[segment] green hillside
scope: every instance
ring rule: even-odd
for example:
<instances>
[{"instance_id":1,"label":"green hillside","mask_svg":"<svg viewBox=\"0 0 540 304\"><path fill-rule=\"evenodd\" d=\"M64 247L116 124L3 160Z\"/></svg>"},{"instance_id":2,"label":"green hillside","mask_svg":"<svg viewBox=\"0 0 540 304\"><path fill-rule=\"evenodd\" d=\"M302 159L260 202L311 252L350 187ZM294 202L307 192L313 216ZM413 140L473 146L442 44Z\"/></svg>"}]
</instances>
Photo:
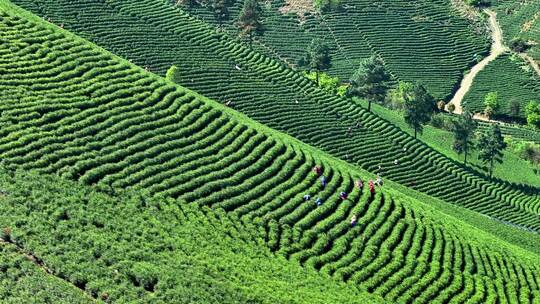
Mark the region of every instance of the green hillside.
<instances>
[{"instance_id":1,"label":"green hillside","mask_svg":"<svg viewBox=\"0 0 540 304\"><path fill-rule=\"evenodd\" d=\"M503 0L491 0L493 8L498 12L498 19L503 29L503 33L507 42L516 37L524 40L530 42L531 48L526 52L529 54L538 62L540 62L540 2L529 0L525 1Z\"/></svg>"},{"instance_id":2,"label":"green hillside","mask_svg":"<svg viewBox=\"0 0 540 304\"><path fill-rule=\"evenodd\" d=\"M322 297L316 298L317 283L296 281L305 271L318 270L323 279L330 277L382 296L390 302L442 303L447 301L486 303L539 301L538 254L518 247L471 226L464 220L449 216L431 206L396 191L392 182L375 189L376 194L370 194L366 185L356 188L355 181L374 177L284 134L276 132L193 92L161 79L70 34L16 9L5 1L0 1L0 87L3 93L0 102L1 118L0 156L7 169L33 170L41 174L51 173L79 181L75 184L52 176L0 173L3 193L0 226L12 228L10 236L14 243L40 257L55 274L96 298L107 296L119 301L166 302L187 295L179 286L188 282L195 301L277 302L291 295L299 300L343 303L345 289L323 282ZM525 204L519 212L501 200L484 212L536 229L534 216ZM305 266L306 270L278 264L263 250L258 256L243 252L255 247L254 229L258 230L265 244L278 255ZM539 248L538 234L513 229L516 238L521 237L532 249ZM174 272L193 270L193 278L204 273L197 285ZM319 165L329 184L323 186L312 168ZM221 276L223 272L236 274L230 284ZM185 206L185 202L201 207L205 214ZM241 266L262 271L246 273ZM354 214L358 220L354 227L349 221ZM349 194L345 200L338 196L342 190ZM500 231L512 229L498 223ZM219 289L207 287L223 282ZM313 196L308 202L303 197L308 193ZM321 198L322 205L315 204L315 197ZM254 246L247 248L239 238ZM204 228L206 220L214 228ZM256 260L262 255L267 264ZM499 197L507 194L493 191Z\"/></svg>"},{"instance_id":3,"label":"green hillside","mask_svg":"<svg viewBox=\"0 0 540 304\"><path fill-rule=\"evenodd\" d=\"M329 73L339 76L343 81L348 81L362 60L373 54L378 54L383 58L388 69L400 80L424 82L436 98L443 99L449 97L468 66L474 63L475 55L488 51L488 38L482 33L475 33L472 24L462 17L449 1L444 0L422 1L408 1L404 0L388 1L348 0L340 1L341 8L319 13L313 9L302 18L297 17L298 7L303 4L312 5L312 1L283 1L272 1L270 5L265 5L263 15L264 33L257 38L260 43L256 45L259 50L269 55L279 54L279 57L295 65L297 59L302 56L313 38L323 38L333 49L333 65ZM230 15L225 24L229 33L236 35L237 29L234 24L238 17L243 1L231 1ZM202 4L189 9L189 13L202 18L207 22L217 25L211 6ZM175 1L168 1L172 7ZM284 8L290 10L286 14Z\"/></svg>"},{"instance_id":4,"label":"green hillside","mask_svg":"<svg viewBox=\"0 0 540 304\"><path fill-rule=\"evenodd\" d=\"M202 209L170 199L153 199L134 192L113 197L83 186L54 177L18 173L14 175L1 171L0 186L6 195L0 198L2 206L0 223L1 227L12 227L11 244L0 246L0 268L8 270L0 272L0 302L5 303L246 303L341 303L361 300L371 303L383 303L382 299L359 290L351 284L339 283L272 254L264 245L262 231L218 210ZM53 274L47 275L22 256L19 251L31 254L41 260Z\"/></svg>"},{"instance_id":5,"label":"green hillside","mask_svg":"<svg viewBox=\"0 0 540 304\"><path fill-rule=\"evenodd\" d=\"M509 54L501 56L487 66L476 78L473 86L464 98L463 103L464 108L474 112L481 112L485 109L484 100L485 96L490 92L497 92L501 108L497 114L502 116L513 117L511 110L512 103L518 103L520 107L517 117L523 120L526 118L525 109L528 103L533 100L540 100L540 78L530 66L520 58Z\"/></svg>"},{"instance_id":6,"label":"green hillside","mask_svg":"<svg viewBox=\"0 0 540 304\"><path fill-rule=\"evenodd\" d=\"M349 100L330 95L320 90L310 81L282 65L234 41L224 33L217 32L212 28L164 2L155 0L94 2L72 1L45 1L39 5L17 0L22 4L68 29L73 30L132 61L140 66L148 66L151 71L162 73L173 63L180 67L179 83L226 104L230 99L234 104L234 108L271 127L289 134L303 141L372 172L376 172L380 164L385 177L404 185L444 200L535 231L540 227L537 217L540 206L539 188L513 184L502 181L488 181L485 176L438 153L387 122L369 113ZM27 162L28 158L21 158L15 161L29 168L48 165L46 161L33 165ZM88 175L86 167L66 171L67 176ZM59 170L62 165L53 165L49 171ZM393 165L396 158L400 165ZM355 132L347 132L350 127Z\"/></svg>"},{"instance_id":7,"label":"green hillside","mask_svg":"<svg viewBox=\"0 0 540 304\"><path fill-rule=\"evenodd\" d=\"M23 252L19 251L17 247L11 244L0 241L0 299L2 303L10 304L23 303L78 303L93 303L92 299L88 296L81 293L79 289L71 284L65 281L45 272L39 265ZM4 198L0 198L0 201L4 202Z\"/></svg>"},{"instance_id":8,"label":"green hillside","mask_svg":"<svg viewBox=\"0 0 540 304\"><path fill-rule=\"evenodd\" d=\"M535 172L532 165L511 150L506 150L503 156L503 163L496 166L493 173L497 177L516 183L523 183L524 181L529 185L540 187L540 175ZM437 128L431 125L427 125L424 129L422 140L429 144L430 147L458 162L463 162L464 158L464 154L458 155L453 148L454 136L452 132L445 129ZM515 140L534 142L540 144L540 133L534 130L528 129L518 125L515 126L502 124L500 127L505 138L511 138ZM392 110L376 104L372 105L373 112L405 130L410 134L414 134L414 130L408 128L404 119L402 111ZM477 157L478 150L470 152L468 159L468 164L480 171L488 173L488 168ZM477 132L483 132L492 124L485 122L479 122ZM451 119L450 113L442 117L446 119ZM361 101L365 106L367 106L367 102ZM473 139L473 144L477 141Z\"/></svg>"}]
</instances>

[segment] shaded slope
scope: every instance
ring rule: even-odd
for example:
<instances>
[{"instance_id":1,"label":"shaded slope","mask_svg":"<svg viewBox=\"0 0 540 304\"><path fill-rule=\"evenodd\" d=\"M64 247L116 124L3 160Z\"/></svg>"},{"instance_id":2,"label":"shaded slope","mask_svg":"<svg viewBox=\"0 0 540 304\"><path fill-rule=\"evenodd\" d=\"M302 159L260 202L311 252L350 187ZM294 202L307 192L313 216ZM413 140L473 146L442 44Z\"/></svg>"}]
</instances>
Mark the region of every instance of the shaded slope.
<instances>
[{"instance_id":1,"label":"shaded slope","mask_svg":"<svg viewBox=\"0 0 540 304\"><path fill-rule=\"evenodd\" d=\"M307 143L322 149L374 173L381 164L384 176L407 186L444 200L535 231L539 228L540 199L537 188L490 181L486 177L447 158L415 140L392 125L368 113L350 101L324 93L311 82L276 62L233 41L226 34L216 32L212 28L164 2L155 0L133 1L43 1L40 6L21 0L17 0L44 16L51 16L55 22L61 23L142 66L149 66L150 70L162 73L172 64L180 66L180 83L224 103L231 99L235 108L270 127L286 132ZM398 158L399 166L392 164Z\"/></svg>"},{"instance_id":2,"label":"shaded slope","mask_svg":"<svg viewBox=\"0 0 540 304\"><path fill-rule=\"evenodd\" d=\"M149 272L151 279L159 272L169 284L176 286L175 275L162 274L152 265L164 263L166 269L178 269L175 245L182 237L176 234L183 217L177 205L185 201L226 211L261 230L269 247L279 254L338 279L355 284L394 302L415 300L420 303L473 300L477 302L504 301L532 301L539 297L537 255L508 244L386 188L377 188L377 195L370 195L366 188L355 188L355 181L368 175L282 134L273 131L186 89L171 84L58 29L23 18L5 10L8 4L0 2L2 38L9 48L0 50L1 87L10 94L0 101L2 113L0 151L5 165L14 168L32 169L44 173L55 173L90 184L103 191L117 194L127 187L145 194L117 203L115 199L86 188L76 192L76 185L53 178L49 184L46 177L22 177L20 185L4 174L2 186L8 195L0 211L9 216L0 216L1 226L13 226L13 238L27 249L50 257L51 267L70 275L70 280L84 284L84 276L99 282L95 285L84 285L99 294L111 279L109 266L120 264L124 279L136 283L119 285L124 289L118 296L140 296L141 288L159 290L161 281L146 286L137 274ZM121 263L115 258L117 254L143 260L150 264L138 265L133 273L131 262ZM329 183L324 188L310 168L319 164ZM146 245L163 254L150 257L133 244ZM313 200L304 202L306 192L323 199L323 204L317 207ZM80 246L100 247L101 252L80 251ZM338 197L340 190L350 193L345 201ZM349 221L355 214L359 223L352 228ZM134 242L123 237L133 236Z\"/></svg>"}]
</instances>

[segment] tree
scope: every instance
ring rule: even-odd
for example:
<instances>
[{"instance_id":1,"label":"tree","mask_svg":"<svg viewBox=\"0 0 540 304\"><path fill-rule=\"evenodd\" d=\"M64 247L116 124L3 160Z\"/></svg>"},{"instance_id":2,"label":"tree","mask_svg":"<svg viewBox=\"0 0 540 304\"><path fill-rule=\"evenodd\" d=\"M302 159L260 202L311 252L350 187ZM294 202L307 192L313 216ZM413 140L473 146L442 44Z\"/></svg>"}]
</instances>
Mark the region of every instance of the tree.
<instances>
[{"instance_id":1,"label":"tree","mask_svg":"<svg viewBox=\"0 0 540 304\"><path fill-rule=\"evenodd\" d=\"M340 0L314 0L314 2L313 2L316 9L321 12L339 7L340 3Z\"/></svg>"},{"instance_id":2,"label":"tree","mask_svg":"<svg viewBox=\"0 0 540 304\"><path fill-rule=\"evenodd\" d=\"M497 113L500 107L499 101L498 98L498 92L489 92L485 97L484 102L485 108L484 113L489 117Z\"/></svg>"},{"instance_id":3,"label":"tree","mask_svg":"<svg viewBox=\"0 0 540 304\"><path fill-rule=\"evenodd\" d=\"M312 41L306 52L305 56L299 61L299 66L307 66L310 71L316 71L316 82L318 86L319 84L320 72L327 70L331 65L331 59L329 46L320 39L315 37Z\"/></svg>"},{"instance_id":4,"label":"tree","mask_svg":"<svg viewBox=\"0 0 540 304\"><path fill-rule=\"evenodd\" d=\"M474 149L474 146L472 140L475 131L477 127L477 122L473 119L473 115L469 112L465 112L460 116L458 120L454 121L452 129L454 136L454 140L453 149L459 154L464 153L464 164L467 165L467 157L469 151Z\"/></svg>"},{"instance_id":5,"label":"tree","mask_svg":"<svg viewBox=\"0 0 540 304\"><path fill-rule=\"evenodd\" d=\"M258 33L262 30L262 24L260 20L261 19L262 11L260 6L257 0L245 0L237 24L240 30L240 35L243 37L248 37L249 43L251 48L253 36Z\"/></svg>"},{"instance_id":6,"label":"tree","mask_svg":"<svg viewBox=\"0 0 540 304\"><path fill-rule=\"evenodd\" d=\"M320 73L319 78L319 87L331 93L336 94L340 96L344 96L347 90L348 85L344 85L340 83L339 77L332 77L325 73ZM316 80L316 72L304 72L304 76L311 80Z\"/></svg>"},{"instance_id":7,"label":"tree","mask_svg":"<svg viewBox=\"0 0 540 304\"><path fill-rule=\"evenodd\" d=\"M227 0L213 0L212 3L212 9L215 17L218 22L219 25L221 26L224 20L225 21L228 17L229 13L227 5L228 5Z\"/></svg>"},{"instance_id":8,"label":"tree","mask_svg":"<svg viewBox=\"0 0 540 304\"><path fill-rule=\"evenodd\" d=\"M478 159L484 162L489 164L489 175L490 179L492 176L494 164L495 162L502 163L503 150L506 148L506 144L502 135L499 127L497 124L493 124L493 125L480 135L478 142L479 152Z\"/></svg>"},{"instance_id":9,"label":"tree","mask_svg":"<svg viewBox=\"0 0 540 304\"><path fill-rule=\"evenodd\" d=\"M175 83L179 83L179 70L177 66L176 65L172 65L167 71L166 73L166 77L165 78L170 81Z\"/></svg>"},{"instance_id":10,"label":"tree","mask_svg":"<svg viewBox=\"0 0 540 304\"><path fill-rule=\"evenodd\" d=\"M408 89L403 92L403 96L405 107L404 119L407 124L414 129L414 138L417 139L417 133L422 133L423 129L423 125L429 122L433 114L437 109L434 97L430 95L423 85L415 83L411 89Z\"/></svg>"},{"instance_id":11,"label":"tree","mask_svg":"<svg viewBox=\"0 0 540 304\"><path fill-rule=\"evenodd\" d=\"M540 103L534 101L530 101L527 106L526 109L527 123L531 126L540 129Z\"/></svg>"},{"instance_id":12,"label":"tree","mask_svg":"<svg viewBox=\"0 0 540 304\"><path fill-rule=\"evenodd\" d=\"M510 48L514 51L518 53L521 53L526 51L528 47L528 45L526 41L521 38L517 37L514 37L510 42Z\"/></svg>"},{"instance_id":13,"label":"tree","mask_svg":"<svg viewBox=\"0 0 540 304\"><path fill-rule=\"evenodd\" d=\"M370 111L372 101L379 102L383 102L386 96L389 87L388 83L392 76L385 70L383 62L379 57L371 56L370 58L363 60L351 80L351 85L349 89L349 94L358 97L368 99L368 111Z\"/></svg>"}]
</instances>

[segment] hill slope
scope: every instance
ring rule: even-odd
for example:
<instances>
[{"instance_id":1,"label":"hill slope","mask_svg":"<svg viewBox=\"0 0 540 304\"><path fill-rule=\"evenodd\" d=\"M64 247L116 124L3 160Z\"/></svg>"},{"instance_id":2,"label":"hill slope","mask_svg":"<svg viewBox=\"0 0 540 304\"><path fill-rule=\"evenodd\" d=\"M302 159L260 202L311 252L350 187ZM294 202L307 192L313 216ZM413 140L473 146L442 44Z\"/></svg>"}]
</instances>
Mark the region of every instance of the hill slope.
<instances>
[{"instance_id":1,"label":"hill slope","mask_svg":"<svg viewBox=\"0 0 540 304\"><path fill-rule=\"evenodd\" d=\"M540 77L530 68L529 64L524 62L518 57L513 57L508 54L501 56L487 66L486 69L479 73L471 89L465 97L463 106L467 109L473 112L481 112L485 109L484 100L485 96L490 92L497 92L501 108L497 114L504 116L521 118L522 120L526 119L525 109L528 103L533 100L540 100ZM511 105L516 102L520 106L517 115L511 114Z\"/></svg>"},{"instance_id":2,"label":"hill slope","mask_svg":"<svg viewBox=\"0 0 540 304\"><path fill-rule=\"evenodd\" d=\"M261 44L255 44L259 50L271 55L276 53L289 62L295 63L304 53L313 38L322 38L332 47L333 65L329 73L339 76L343 81L348 81L358 67L361 61L373 54L381 55L388 69L400 80L424 82L436 98L443 99L448 98L461 78L464 70L474 63L475 56L488 51L488 37L483 33L474 33L473 26L454 9L450 1L443 0L427 1L399 1L341 0L341 9L327 11L321 14L313 10L304 18L298 18L294 11L297 1L272 1L270 5L264 6L263 15L264 32L257 39ZM231 1L229 19L225 21L226 29L236 36L237 30L235 24L244 1L240 1ZM216 26L218 25L210 6L193 6L188 12ZM291 3L293 13L283 14L282 9L286 3ZM169 5L175 5L169 0ZM309 3L314 1L303 1Z\"/></svg>"},{"instance_id":3,"label":"hill slope","mask_svg":"<svg viewBox=\"0 0 540 304\"><path fill-rule=\"evenodd\" d=\"M0 225L11 227L17 244L42 256L71 282L95 296L115 292L108 288L114 268L120 272L117 295L145 297L162 286L175 286L180 277L160 272L155 264L173 270L179 267L174 244L181 240L177 220L182 217L176 206L184 201L223 209L262 230L267 246L279 254L337 279L355 284L392 302L414 300L420 303L470 300L478 303L503 301L520 302L536 301L539 296L537 255L509 244L383 186L372 196L365 187L356 188L357 178L368 179L369 175L280 133L273 131L186 89L173 85L57 28L46 24L2 1L1 6L0 33L4 48L0 49L0 86L7 94L0 100L2 135L0 148L3 162L11 168L33 169L43 173L57 173L116 195L126 188L144 193L138 198L116 201L104 194L95 194L87 188L77 191L77 185L43 177L20 177L17 183L11 176L3 175L2 187L8 196L4 198ZM323 187L311 168L318 164L329 183ZM133 244L145 245L162 253L150 256ZM135 265L128 260L122 263L117 256L128 256L146 263ZM344 201L338 197L341 190L350 194ZM354 214L359 222L353 228L349 221ZM322 206L315 205L314 197L322 198ZM302 197L309 192L313 198L306 202ZM535 234L528 239L534 243Z\"/></svg>"},{"instance_id":4,"label":"hill slope","mask_svg":"<svg viewBox=\"0 0 540 304\"><path fill-rule=\"evenodd\" d=\"M310 81L289 69L233 40L224 33L216 32L213 28L160 0L134 1L130 0L98 2L92 1L43 1L39 6L34 2L16 0L29 8L102 45L142 66L149 66L150 70L162 73L173 63L180 67L179 83L224 103L231 99L235 108L263 123L370 171L375 172L381 164L385 177L441 199L535 231L539 229L540 198L538 188L492 181L431 149L387 122L367 112L350 100L339 98L321 91ZM400 165L393 165L396 158Z\"/></svg>"},{"instance_id":5,"label":"hill slope","mask_svg":"<svg viewBox=\"0 0 540 304\"><path fill-rule=\"evenodd\" d=\"M2 205L0 226L12 227L11 244L2 245L0 252L1 265L8 265L9 272L0 272L0 282L7 282L0 289L0 302L5 303L30 303L101 303L154 303L274 303L278 302L297 303L339 303L358 300L382 304L382 299L360 291L351 284L343 284L319 275L314 271L274 256L264 247L260 232L254 226L243 223L221 211L201 210L195 206L164 199L154 199L135 193L124 194L113 197L97 192L89 187L48 176L18 173L14 175L0 171L0 187L7 194L0 199ZM52 273L46 280L40 281L42 269L30 271L32 264L16 253L19 251L30 253L41 261ZM27 278L31 273L36 277L35 282ZM28 294L34 290L39 292L34 295ZM57 297L61 290L64 296Z\"/></svg>"}]
</instances>

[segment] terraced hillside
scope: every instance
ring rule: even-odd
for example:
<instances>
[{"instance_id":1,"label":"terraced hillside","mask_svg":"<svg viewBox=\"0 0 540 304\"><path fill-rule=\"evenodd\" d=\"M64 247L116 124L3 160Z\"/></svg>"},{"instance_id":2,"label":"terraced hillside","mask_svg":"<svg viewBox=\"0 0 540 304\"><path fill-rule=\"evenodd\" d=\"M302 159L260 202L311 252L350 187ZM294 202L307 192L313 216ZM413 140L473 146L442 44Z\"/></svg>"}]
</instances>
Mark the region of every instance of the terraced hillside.
<instances>
[{"instance_id":1,"label":"terraced hillside","mask_svg":"<svg viewBox=\"0 0 540 304\"><path fill-rule=\"evenodd\" d=\"M514 57L509 54L501 56L491 63L482 71L478 74L472 87L465 97L463 103L464 108L474 112L481 112L485 109L484 100L485 96L490 92L498 92L498 95L501 108L498 114L504 116L513 117L511 110L511 105L515 102L519 104L520 108L519 113L516 117L524 120L526 118L525 109L528 103L532 100L540 100L540 77L532 70L528 64L518 57Z\"/></svg>"},{"instance_id":2,"label":"terraced hillside","mask_svg":"<svg viewBox=\"0 0 540 304\"><path fill-rule=\"evenodd\" d=\"M117 193L126 188L145 193L128 199L124 205L103 194L49 177L1 175L3 193L0 224L14 229L11 237L16 244L37 253L66 279L95 297L108 293L127 297L136 296L143 301L164 284L173 284L180 278L158 270L151 264L158 263L168 269L177 269L174 247L178 239L177 229L185 217L176 205L184 201L223 210L261 228L267 245L278 254L395 302L440 303L469 301L473 303L534 302L540 299L538 255L518 248L387 188L376 187L376 194L370 194L366 185L357 188L356 180L370 178L365 173L280 133L275 132L186 89L173 85L57 28L44 24L1 0L0 5L0 87L4 93L0 101L1 119L0 156L5 166L45 173L57 173L106 192ZM498 200L491 211L535 228L536 220ZM135 245L128 256L121 250L124 243L153 247L160 255L146 255ZM142 266L119 261L116 254L146 261ZM317 164L328 182L324 187L312 169ZM116 280L120 291L110 290L110 280ZM358 218L355 226L348 221L354 214ZM339 198L340 191L350 193L346 199ZM308 202L302 197L308 193L313 197ZM322 205L315 204L315 197L321 198Z\"/></svg>"},{"instance_id":3,"label":"terraced hillside","mask_svg":"<svg viewBox=\"0 0 540 304\"><path fill-rule=\"evenodd\" d=\"M286 2L296 3L301 1L273 1L264 8L264 34L258 38L260 42L259 49L269 55L276 54L293 64L303 53L313 38L322 36L331 45L334 60L330 73L339 77L344 81L348 81L362 60L373 54L378 54L383 58L388 69L400 80L409 81L417 80L425 83L433 94L441 100L450 96L454 87L458 85L464 70L476 59L475 54L480 54L488 51L488 40L483 33L474 34L471 24L461 16L452 6L451 1L444 0L424 1L409 1L403 0L391 1L345 0L340 2L344 8L320 14L314 11L307 13L307 17L299 19L292 4L292 12L287 14L281 12ZM238 31L234 25L244 1L231 1L230 16L226 28L233 35ZM210 6L200 7L195 6L189 12L217 26L217 22ZM288 37L295 37L292 42ZM173 1L168 1L173 6Z\"/></svg>"},{"instance_id":4,"label":"terraced hillside","mask_svg":"<svg viewBox=\"0 0 540 304\"><path fill-rule=\"evenodd\" d=\"M538 62L540 62L540 3L537 1L523 1L501 0L491 0L493 7L498 13L498 18L503 30L505 38L508 42L513 38L518 37L530 42L531 42L531 48L526 52L529 54Z\"/></svg>"},{"instance_id":5,"label":"terraced hillside","mask_svg":"<svg viewBox=\"0 0 540 304\"><path fill-rule=\"evenodd\" d=\"M180 66L180 83L222 102L232 101L234 108L263 123L370 171L376 172L380 164L385 177L438 198L535 231L539 229L540 192L537 188L505 183L488 181L485 177L437 153L392 125L365 111L348 100L324 93L311 82L269 58L254 52L230 39L225 33L216 32L212 28L164 2L151 0L137 1L131 0L102 2L88 1L45 1L38 5L22 0L16 1L89 38L142 66L148 66L150 70L162 73L172 64ZM85 166L82 173L72 169L64 173L73 176L87 174ZM32 168L22 157L18 162ZM55 165L50 171L61 169ZM88 179L92 181L97 180L99 176ZM393 165L396 158L400 165Z\"/></svg>"},{"instance_id":6,"label":"terraced hillside","mask_svg":"<svg viewBox=\"0 0 540 304\"><path fill-rule=\"evenodd\" d=\"M367 294L352 285L322 277L315 271L274 256L264 244L263 236L257 228L219 210L201 209L196 206L165 199L153 199L135 192L112 197L76 183L63 180L57 177L21 173L13 174L2 170L0 174L0 186L6 195L0 198L2 204L0 226L13 228L8 242L0 244L0 283L0 302L5 303L246 303L341 303L361 300L371 303L384 303L380 297Z\"/></svg>"}]
</instances>

